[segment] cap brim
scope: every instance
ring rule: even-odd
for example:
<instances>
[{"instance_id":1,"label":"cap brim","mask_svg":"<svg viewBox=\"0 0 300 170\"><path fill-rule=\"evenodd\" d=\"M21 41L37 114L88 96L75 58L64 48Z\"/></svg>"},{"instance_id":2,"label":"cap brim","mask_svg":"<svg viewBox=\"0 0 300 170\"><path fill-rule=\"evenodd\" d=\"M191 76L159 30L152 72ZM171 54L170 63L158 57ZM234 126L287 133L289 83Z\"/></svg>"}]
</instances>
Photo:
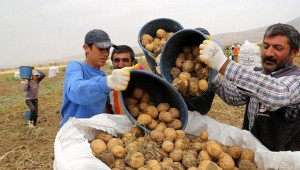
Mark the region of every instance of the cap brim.
<instances>
[{"instance_id":1,"label":"cap brim","mask_svg":"<svg viewBox=\"0 0 300 170\"><path fill-rule=\"evenodd\" d=\"M99 48L104 49L112 47L116 48L118 47L114 44L110 42L99 42L97 43L93 43Z\"/></svg>"}]
</instances>

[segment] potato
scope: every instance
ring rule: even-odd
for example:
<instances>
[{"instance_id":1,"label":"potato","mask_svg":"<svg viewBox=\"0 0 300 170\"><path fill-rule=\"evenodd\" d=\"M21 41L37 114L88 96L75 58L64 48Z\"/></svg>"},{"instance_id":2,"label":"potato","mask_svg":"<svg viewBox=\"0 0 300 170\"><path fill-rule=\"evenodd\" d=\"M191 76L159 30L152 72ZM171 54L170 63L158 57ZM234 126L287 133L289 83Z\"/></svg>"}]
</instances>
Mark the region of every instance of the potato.
<instances>
[{"instance_id":1,"label":"potato","mask_svg":"<svg viewBox=\"0 0 300 170\"><path fill-rule=\"evenodd\" d=\"M205 160L212 160L212 158L208 153L206 150L201 150L199 153L198 158L200 162L204 161Z\"/></svg>"},{"instance_id":2,"label":"potato","mask_svg":"<svg viewBox=\"0 0 300 170\"><path fill-rule=\"evenodd\" d=\"M208 83L207 80L203 79L199 80L199 87L200 91L204 92L207 91L208 87Z\"/></svg>"},{"instance_id":3,"label":"potato","mask_svg":"<svg viewBox=\"0 0 300 170\"><path fill-rule=\"evenodd\" d=\"M133 97L137 99L140 99L142 97L143 93L143 89L139 87L135 87L133 90Z\"/></svg>"},{"instance_id":4,"label":"potato","mask_svg":"<svg viewBox=\"0 0 300 170\"><path fill-rule=\"evenodd\" d=\"M169 156L174 162L178 162L182 160L183 155L182 154L182 150L178 148L175 147L169 154Z\"/></svg>"},{"instance_id":5,"label":"potato","mask_svg":"<svg viewBox=\"0 0 300 170\"><path fill-rule=\"evenodd\" d=\"M115 160L114 156L111 151L107 150L104 151L96 155L96 159L97 158L107 165L108 167L112 168L114 166L114 162Z\"/></svg>"},{"instance_id":6,"label":"potato","mask_svg":"<svg viewBox=\"0 0 300 170\"><path fill-rule=\"evenodd\" d=\"M186 133L182 130L176 130L177 136L176 141L178 139L182 139L186 137L185 134Z\"/></svg>"},{"instance_id":7,"label":"potato","mask_svg":"<svg viewBox=\"0 0 300 170\"><path fill-rule=\"evenodd\" d=\"M188 148L188 147L185 142L184 139L177 139L175 142L175 148L178 148L183 150Z\"/></svg>"},{"instance_id":8,"label":"potato","mask_svg":"<svg viewBox=\"0 0 300 170\"><path fill-rule=\"evenodd\" d=\"M125 105L128 106L134 104L134 105L138 103L138 100L132 97L125 97L124 100Z\"/></svg>"},{"instance_id":9,"label":"potato","mask_svg":"<svg viewBox=\"0 0 300 170\"><path fill-rule=\"evenodd\" d=\"M126 165L124 159L116 159L114 162L113 168L121 169L125 168Z\"/></svg>"},{"instance_id":10,"label":"potato","mask_svg":"<svg viewBox=\"0 0 300 170\"><path fill-rule=\"evenodd\" d=\"M109 140L107 144L107 149L110 150L114 147L118 145L123 146L123 141L119 138L113 138Z\"/></svg>"},{"instance_id":11,"label":"potato","mask_svg":"<svg viewBox=\"0 0 300 170\"><path fill-rule=\"evenodd\" d=\"M167 122L167 127L174 128L176 130L180 129L182 125L181 121L178 119L174 119L174 120L168 123Z\"/></svg>"},{"instance_id":12,"label":"potato","mask_svg":"<svg viewBox=\"0 0 300 170\"><path fill-rule=\"evenodd\" d=\"M147 125L147 126L150 130L154 130L158 124L156 120L154 119L152 119L150 123L150 124Z\"/></svg>"},{"instance_id":13,"label":"potato","mask_svg":"<svg viewBox=\"0 0 300 170\"><path fill-rule=\"evenodd\" d=\"M141 102L141 104L140 102L138 106L139 110L143 111L147 108L148 104L144 102Z\"/></svg>"},{"instance_id":14,"label":"potato","mask_svg":"<svg viewBox=\"0 0 300 170\"><path fill-rule=\"evenodd\" d=\"M139 123L143 125L147 125L146 126L151 123L152 119L150 115L146 114L142 114L138 116L137 121Z\"/></svg>"},{"instance_id":15,"label":"potato","mask_svg":"<svg viewBox=\"0 0 300 170\"><path fill-rule=\"evenodd\" d=\"M108 136L108 133L104 131L101 131L97 134L96 139L101 139L101 140L105 138L106 136L107 134Z\"/></svg>"},{"instance_id":16,"label":"potato","mask_svg":"<svg viewBox=\"0 0 300 170\"><path fill-rule=\"evenodd\" d=\"M194 62L191 60L185 60L185 61L182 65L182 71L188 72L189 73L193 71L194 71Z\"/></svg>"},{"instance_id":17,"label":"potato","mask_svg":"<svg viewBox=\"0 0 300 170\"><path fill-rule=\"evenodd\" d=\"M144 136L144 131L140 128L137 126L133 126L132 128L131 126L130 133L133 133L131 134L135 135L135 137L139 137Z\"/></svg>"},{"instance_id":18,"label":"potato","mask_svg":"<svg viewBox=\"0 0 300 170\"><path fill-rule=\"evenodd\" d=\"M242 148L237 145L231 145L233 146L229 146L227 152L233 159L236 159L240 157L241 156Z\"/></svg>"},{"instance_id":19,"label":"potato","mask_svg":"<svg viewBox=\"0 0 300 170\"><path fill-rule=\"evenodd\" d=\"M180 79L185 79L189 80L191 78L191 74L185 71L184 71L180 73L179 76Z\"/></svg>"},{"instance_id":20,"label":"potato","mask_svg":"<svg viewBox=\"0 0 300 170\"><path fill-rule=\"evenodd\" d=\"M206 130L202 130L204 131L201 131L199 136L202 141L207 141L209 136L208 132Z\"/></svg>"},{"instance_id":21,"label":"potato","mask_svg":"<svg viewBox=\"0 0 300 170\"><path fill-rule=\"evenodd\" d=\"M173 82L172 83L173 86L184 96L186 96L188 94L188 90L189 84L188 80L186 79L175 78Z\"/></svg>"},{"instance_id":22,"label":"potato","mask_svg":"<svg viewBox=\"0 0 300 170\"><path fill-rule=\"evenodd\" d=\"M156 119L156 118L158 115L158 109L154 106L147 106L145 110L144 109L144 113L150 115L152 119Z\"/></svg>"},{"instance_id":23,"label":"potato","mask_svg":"<svg viewBox=\"0 0 300 170\"><path fill-rule=\"evenodd\" d=\"M151 44L151 41L148 39L142 39L141 42L144 47L148 44Z\"/></svg>"},{"instance_id":24,"label":"potato","mask_svg":"<svg viewBox=\"0 0 300 170\"><path fill-rule=\"evenodd\" d=\"M126 143L125 150L125 151L128 155L129 152L135 151L139 151L140 150L138 144L138 142L136 141L128 141L128 143Z\"/></svg>"},{"instance_id":25,"label":"potato","mask_svg":"<svg viewBox=\"0 0 300 170\"><path fill-rule=\"evenodd\" d=\"M199 63L195 63L194 70L196 72L201 71L199 70L203 69L203 66Z\"/></svg>"},{"instance_id":26,"label":"potato","mask_svg":"<svg viewBox=\"0 0 300 170\"><path fill-rule=\"evenodd\" d=\"M163 131L167 128L167 126L165 122L162 122L158 123L158 124L155 128L156 130Z\"/></svg>"},{"instance_id":27,"label":"potato","mask_svg":"<svg viewBox=\"0 0 300 170\"><path fill-rule=\"evenodd\" d=\"M202 150L202 143L201 143L197 141L196 141L192 143L191 146L192 149L198 152Z\"/></svg>"},{"instance_id":28,"label":"potato","mask_svg":"<svg viewBox=\"0 0 300 170\"><path fill-rule=\"evenodd\" d=\"M176 59L175 62L176 67L181 68L182 68L183 64L185 61L185 54L184 53L180 53Z\"/></svg>"},{"instance_id":29,"label":"potato","mask_svg":"<svg viewBox=\"0 0 300 170\"><path fill-rule=\"evenodd\" d=\"M131 104L133 105L128 105L128 107L127 107L130 114L131 115L134 117L137 117L139 115L140 111L137 105L135 104Z\"/></svg>"},{"instance_id":30,"label":"potato","mask_svg":"<svg viewBox=\"0 0 300 170\"><path fill-rule=\"evenodd\" d=\"M149 41L153 41L153 37L151 35L147 34L143 34L141 38L142 39L148 39Z\"/></svg>"},{"instance_id":31,"label":"potato","mask_svg":"<svg viewBox=\"0 0 300 170\"><path fill-rule=\"evenodd\" d=\"M131 141L132 141L136 140L136 136L133 134L129 132L128 132L124 134L123 135L121 140L124 142L122 143L125 143Z\"/></svg>"},{"instance_id":32,"label":"potato","mask_svg":"<svg viewBox=\"0 0 300 170\"><path fill-rule=\"evenodd\" d=\"M190 46L184 46L183 49L183 53L185 54L189 54L193 51L192 50Z\"/></svg>"},{"instance_id":33,"label":"potato","mask_svg":"<svg viewBox=\"0 0 300 170\"><path fill-rule=\"evenodd\" d=\"M199 56L200 52L199 46L192 46L192 54L195 58Z\"/></svg>"},{"instance_id":34,"label":"potato","mask_svg":"<svg viewBox=\"0 0 300 170\"><path fill-rule=\"evenodd\" d=\"M125 148L124 147L120 145L118 145L114 146L111 150L112 154L117 158L121 158L125 157Z\"/></svg>"},{"instance_id":35,"label":"potato","mask_svg":"<svg viewBox=\"0 0 300 170\"><path fill-rule=\"evenodd\" d=\"M256 165L252 162L248 160L241 160L238 164L239 169L242 170L256 170L257 169Z\"/></svg>"},{"instance_id":36,"label":"potato","mask_svg":"<svg viewBox=\"0 0 300 170\"><path fill-rule=\"evenodd\" d=\"M158 112L167 111L170 109L170 105L167 103L162 103L158 104L157 108Z\"/></svg>"},{"instance_id":37,"label":"potato","mask_svg":"<svg viewBox=\"0 0 300 170\"><path fill-rule=\"evenodd\" d=\"M235 163L231 156L228 154L224 152L222 152L219 157L218 161L218 165L224 170L230 170L234 168L235 164Z\"/></svg>"},{"instance_id":38,"label":"potato","mask_svg":"<svg viewBox=\"0 0 300 170\"><path fill-rule=\"evenodd\" d=\"M152 130L150 134L151 139L156 142L158 143L162 143L164 139L164 133L162 131L156 130Z\"/></svg>"},{"instance_id":39,"label":"potato","mask_svg":"<svg viewBox=\"0 0 300 170\"><path fill-rule=\"evenodd\" d=\"M153 169L158 169L159 170L160 164L159 166L159 161L155 160L149 160L146 164L146 166L152 170Z\"/></svg>"},{"instance_id":40,"label":"potato","mask_svg":"<svg viewBox=\"0 0 300 170\"><path fill-rule=\"evenodd\" d=\"M193 77L189 79L189 94L193 96L198 96L200 93L199 84L199 80L197 78Z\"/></svg>"},{"instance_id":41,"label":"potato","mask_svg":"<svg viewBox=\"0 0 300 170\"><path fill-rule=\"evenodd\" d=\"M163 111L161 112L160 112L158 116L160 121L168 123L173 121L175 119L173 118L171 113L167 111Z\"/></svg>"},{"instance_id":42,"label":"potato","mask_svg":"<svg viewBox=\"0 0 300 170\"><path fill-rule=\"evenodd\" d=\"M169 110L169 112L171 112L173 118L175 119L179 118L180 114L179 110L177 108L173 107L172 106Z\"/></svg>"},{"instance_id":43,"label":"potato","mask_svg":"<svg viewBox=\"0 0 300 170\"><path fill-rule=\"evenodd\" d=\"M163 132L166 139L171 140L169 141L174 141L177 137L177 133L175 129L173 128L166 128Z\"/></svg>"},{"instance_id":44,"label":"potato","mask_svg":"<svg viewBox=\"0 0 300 170\"><path fill-rule=\"evenodd\" d=\"M177 67L173 67L170 72L172 76L173 79L177 77L179 77L179 75L181 72L181 70Z\"/></svg>"},{"instance_id":45,"label":"potato","mask_svg":"<svg viewBox=\"0 0 300 170\"><path fill-rule=\"evenodd\" d=\"M200 170L217 170L221 169L217 164L209 160L205 160L201 162L200 161L198 168Z\"/></svg>"},{"instance_id":46,"label":"potato","mask_svg":"<svg viewBox=\"0 0 300 170\"><path fill-rule=\"evenodd\" d=\"M190 154L187 154L183 155L182 159L182 163L185 168L193 167L197 167L198 166L198 162L199 162L195 156Z\"/></svg>"},{"instance_id":47,"label":"potato","mask_svg":"<svg viewBox=\"0 0 300 170\"><path fill-rule=\"evenodd\" d=\"M151 43L152 44L147 44L145 47L145 49L151 52L153 52L155 47L155 45Z\"/></svg>"},{"instance_id":48,"label":"potato","mask_svg":"<svg viewBox=\"0 0 300 170\"><path fill-rule=\"evenodd\" d=\"M248 160L252 162L254 161L254 157L255 153L250 149L248 148L244 148L242 151L240 158L242 160Z\"/></svg>"},{"instance_id":49,"label":"potato","mask_svg":"<svg viewBox=\"0 0 300 170\"><path fill-rule=\"evenodd\" d=\"M205 149L209 154L211 156L214 158L219 158L220 154L223 152L221 147L220 144L219 145L216 141L212 140L210 140L206 142L205 145Z\"/></svg>"},{"instance_id":50,"label":"potato","mask_svg":"<svg viewBox=\"0 0 300 170\"><path fill-rule=\"evenodd\" d=\"M150 97L149 93L148 93L144 91L143 94L140 99L140 102L147 103L150 101Z\"/></svg>"},{"instance_id":51,"label":"potato","mask_svg":"<svg viewBox=\"0 0 300 170\"><path fill-rule=\"evenodd\" d=\"M156 37L160 38L164 38L162 37L166 36L167 32L163 29L158 29L156 32Z\"/></svg>"},{"instance_id":52,"label":"potato","mask_svg":"<svg viewBox=\"0 0 300 170\"><path fill-rule=\"evenodd\" d=\"M126 164L130 166L131 168L135 168L136 169L145 165L144 164L145 159L143 154L139 152L135 151L137 152L131 152L126 155L125 160Z\"/></svg>"},{"instance_id":53,"label":"potato","mask_svg":"<svg viewBox=\"0 0 300 170\"><path fill-rule=\"evenodd\" d=\"M90 146L93 152L96 152L94 153L99 154L107 149L107 147L103 140L99 139L97 139L93 140L90 144Z\"/></svg>"},{"instance_id":54,"label":"potato","mask_svg":"<svg viewBox=\"0 0 300 170\"><path fill-rule=\"evenodd\" d=\"M162 148L164 151L169 153L170 152L174 149L174 143L168 140L165 140L162 144Z\"/></svg>"}]
</instances>

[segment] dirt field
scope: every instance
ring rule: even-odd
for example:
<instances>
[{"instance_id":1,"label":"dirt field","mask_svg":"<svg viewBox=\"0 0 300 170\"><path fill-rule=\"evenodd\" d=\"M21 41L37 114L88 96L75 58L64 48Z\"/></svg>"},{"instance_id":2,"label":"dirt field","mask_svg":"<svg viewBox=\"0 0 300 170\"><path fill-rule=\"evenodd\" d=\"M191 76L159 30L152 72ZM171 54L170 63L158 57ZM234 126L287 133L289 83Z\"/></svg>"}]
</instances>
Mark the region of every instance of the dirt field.
<instances>
[{"instance_id":1,"label":"dirt field","mask_svg":"<svg viewBox=\"0 0 300 170\"><path fill-rule=\"evenodd\" d=\"M54 154L53 149L55 136L59 129L60 115L60 110L62 99L62 91L64 72L62 67L59 74L55 77L51 78L46 77L41 83L40 87L39 108L38 129L32 129L28 127L24 118L24 112L28 109L24 101L24 94L21 89L20 81L13 78L13 73L0 74L0 116L0 169L7 170L15 169L22 170L30 170L39 169L37 170L53 169L53 164ZM244 107L237 107L229 106L220 100L220 98L216 96L211 109L208 115L221 122L238 127L241 127L243 118ZM299 56L295 61L300 66ZM48 75L48 70L44 70Z\"/></svg>"}]
</instances>

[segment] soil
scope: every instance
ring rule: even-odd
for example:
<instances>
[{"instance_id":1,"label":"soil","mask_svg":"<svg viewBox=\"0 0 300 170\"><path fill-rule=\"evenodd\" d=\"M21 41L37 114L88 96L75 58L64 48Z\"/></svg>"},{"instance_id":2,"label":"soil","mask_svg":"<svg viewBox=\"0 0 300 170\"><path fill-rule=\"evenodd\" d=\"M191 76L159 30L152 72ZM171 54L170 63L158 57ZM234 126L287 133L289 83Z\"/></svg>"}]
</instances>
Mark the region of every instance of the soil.
<instances>
[{"instance_id":1,"label":"soil","mask_svg":"<svg viewBox=\"0 0 300 170\"><path fill-rule=\"evenodd\" d=\"M41 83L40 87L39 108L38 127L35 129L29 128L24 118L24 113L28 108L24 101L24 93L21 89L20 81L13 78L13 73L7 74L0 74L0 95L0 140L0 169L7 170L13 169L24 170L32 170L37 169L42 170L49 169L53 169L54 151L54 143L55 137L59 129L60 115L60 110L62 99L62 90L64 73L62 68L56 77L50 78L46 77ZM244 106L240 107L230 106L226 104L217 96L216 96L211 109L208 115L213 118L221 122L241 128L243 119ZM300 67L300 61L298 56L294 62Z\"/></svg>"}]
</instances>

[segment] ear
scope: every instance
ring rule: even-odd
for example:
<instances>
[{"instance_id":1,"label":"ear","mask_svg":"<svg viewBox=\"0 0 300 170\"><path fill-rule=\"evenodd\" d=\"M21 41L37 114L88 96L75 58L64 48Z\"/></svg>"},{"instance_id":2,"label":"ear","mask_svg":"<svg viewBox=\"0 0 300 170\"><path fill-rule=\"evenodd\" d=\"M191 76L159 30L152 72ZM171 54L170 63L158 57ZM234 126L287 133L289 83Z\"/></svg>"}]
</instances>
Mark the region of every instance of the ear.
<instances>
[{"instance_id":1,"label":"ear","mask_svg":"<svg viewBox=\"0 0 300 170\"><path fill-rule=\"evenodd\" d=\"M297 49L293 51L293 55L290 57L293 59L298 55L299 49L300 48Z\"/></svg>"},{"instance_id":2,"label":"ear","mask_svg":"<svg viewBox=\"0 0 300 170\"><path fill-rule=\"evenodd\" d=\"M85 45L84 43L83 48L85 52L89 52L90 50L89 46L86 44Z\"/></svg>"}]
</instances>

